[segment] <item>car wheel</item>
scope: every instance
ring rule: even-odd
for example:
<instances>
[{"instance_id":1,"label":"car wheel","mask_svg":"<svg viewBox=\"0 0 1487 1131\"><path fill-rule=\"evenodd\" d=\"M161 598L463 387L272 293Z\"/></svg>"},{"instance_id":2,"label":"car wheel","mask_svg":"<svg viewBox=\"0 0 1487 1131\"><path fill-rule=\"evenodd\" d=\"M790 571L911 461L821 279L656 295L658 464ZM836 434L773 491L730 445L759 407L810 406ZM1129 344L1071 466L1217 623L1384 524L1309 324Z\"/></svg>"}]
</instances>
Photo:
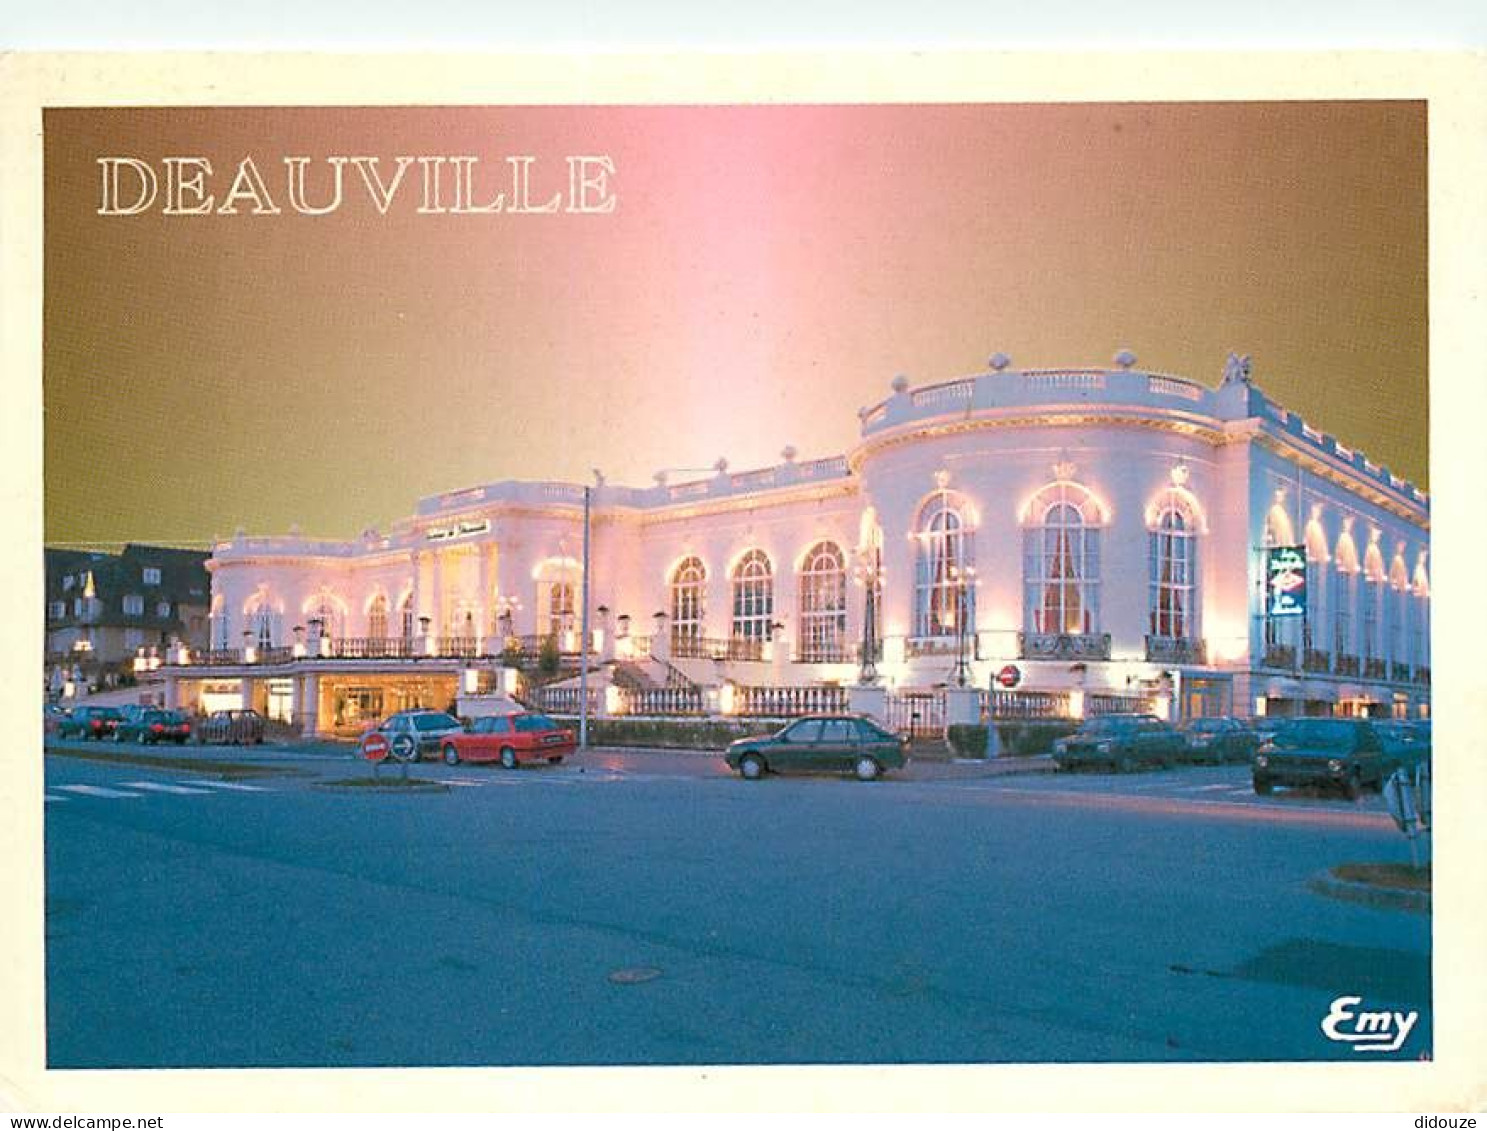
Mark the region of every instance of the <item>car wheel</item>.
<instances>
[{"instance_id":1,"label":"car wheel","mask_svg":"<svg viewBox=\"0 0 1487 1131\"><path fill-rule=\"evenodd\" d=\"M1343 796L1350 801L1356 801L1360 799L1362 794L1362 784L1358 773L1354 770L1343 783Z\"/></svg>"},{"instance_id":2,"label":"car wheel","mask_svg":"<svg viewBox=\"0 0 1487 1131\"><path fill-rule=\"evenodd\" d=\"M451 766L458 765L460 761L459 752L453 744L446 744L443 748L443 759L445 763Z\"/></svg>"},{"instance_id":3,"label":"car wheel","mask_svg":"<svg viewBox=\"0 0 1487 1131\"><path fill-rule=\"evenodd\" d=\"M1268 778L1258 777L1253 778L1253 790L1258 795L1270 795L1273 791L1273 784Z\"/></svg>"},{"instance_id":4,"label":"car wheel","mask_svg":"<svg viewBox=\"0 0 1487 1131\"><path fill-rule=\"evenodd\" d=\"M857 779L861 781L873 781L881 775L881 768L876 760L868 756L863 756L857 759L854 769Z\"/></svg>"},{"instance_id":5,"label":"car wheel","mask_svg":"<svg viewBox=\"0 0 1487 1131\"><path fill-rule=\"evenodd\" d=\"M762 759L757 755L751 753L745 755L740 759L738 767L741 777L747 780L759 780L764 775L766 768Z\"/></svg>"},{"instance_id":6,"label":"car wheel","mask_svg":"<svg viewBox=\"0 0 1487 1131\"><path fill-rule=\"evenodd\" d=\"M518 763L514 749L509 747L503 747L500 751L500 763L503 768L509 770L513 770L517 768Z\"/></svg>"}]
</instances>

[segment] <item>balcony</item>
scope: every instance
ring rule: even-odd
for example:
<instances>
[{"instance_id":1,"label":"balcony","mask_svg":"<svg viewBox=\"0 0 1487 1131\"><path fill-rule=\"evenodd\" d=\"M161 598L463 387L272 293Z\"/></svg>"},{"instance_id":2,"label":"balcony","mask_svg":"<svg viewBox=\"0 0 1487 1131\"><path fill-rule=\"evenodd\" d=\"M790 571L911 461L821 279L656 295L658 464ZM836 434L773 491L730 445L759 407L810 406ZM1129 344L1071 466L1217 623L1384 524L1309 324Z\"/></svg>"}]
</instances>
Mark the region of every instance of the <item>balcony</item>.
<instances>
[{"instance_id":1,"label":"balcony","mask_svg":"<svg viewBox=\"0 0 1487 1131\"><path fill-rule=\"evenodd\" d=\"M1106 660L1110 659L1111 639L1109 634L1074 634L1018 633L1018 649L1020 658L1030 660L1036 659L1057 660Z\"/></svg>"},{"instance_id":2,"label":"balcony","mask_svg":"<svg viewBox=\"0 0 1487 1131\"><path fill-rule=\"evenodd\" d=\"M1207 663L1205 642L1200 639L1177 637L1149 636L1145 637L1146 649L1146 659L1150 662L1177 665L1203 665Z\"/></svg>"},{"instance_id":3,"label":"balcony","mask_svg":"<svg viewBox=\"0 0 1487 1131\"><path fill-rule=\"evenodd\" d=\"M1294 670L1297 658L1297 649L1293 645L1270 644L1266 646L1263 661L1263 667L1286 670Z\"/></svg>"},{"instance_id":4,"label":"balcony","mask_svg":"<svg viewBox=\"0 0 1487 1131\"><path fill-rule=\"evenodd\" d=\"M975 632L968 632L963 636L956 634L916 637L908 638L905 643L905 656L911 658L921 656L960 656L965 655L979 660L979 640ZM881 647L879 653L876 658L881 660Z\"/></svg>"},{"instance_id":5,"label":"balcony","mask_svg":"<svg viewBox=\"0 0 1487 1131\"><path fill-rule=\"evenodd\" d=\"M1304 653L1303 670L1310 673L1327 674L1332 670L1331 658L1329 654L1323 651L1307 648Z\"/></svg>"},{"instance_id":6,"label":"balcony","mask_svg":"<svg viewBox=\"0 0 1487 1131\"><path fill-rule=\"evenodd\" d=\"M1373 680L1382 680L1387 679L1387 662L1380 658L1367 658L1364 663L1364 677Z\"/></svg>"},{"instance_id":7,"label":"balcony","mask_svg":"<svg viewBox=\"0 0 1487 1131\"><path fill-rule=\"evenodd\" d=\"M690 659L705 659L739 661L763 661L765 640L744 637L714 638L677 633L672 639L671 645L673 658Z\"/></svg>"},{"instance_id":8,"label":"balcony","mask_svg":"<svg viewBox=\"0 0 1487 1131\"><path fill-rule=\"evenodd\" d=\"M1407 682L1410 678L1410 669L1408 664L1396 661L1390 663L1390 672L1389 677L1392 682L1400 683Z\"/></svg>"},{"instance_id":9,"label":"balcony","mask_svg":"<svg viewBox=\"0 0 1487 1131\"><path fill-rule=\"evenodd\" d=\"M1429 687L1431 683L1431 669L1427 666L1417 666L1414 670L1413 681L1417 684Z\"/></svg>"},{"instance_id":10,"label":"balcony","mask_svg":"<svg viewBox=\"0 0 1487 1131\"><path fill-rule=\"evenodd\" d=\"M1343 654L1337 656L1335 660L1334 671L1336 675L1357 677L1360 673L1360 662L1357 656Z\"/></svg>"}]
</instances>

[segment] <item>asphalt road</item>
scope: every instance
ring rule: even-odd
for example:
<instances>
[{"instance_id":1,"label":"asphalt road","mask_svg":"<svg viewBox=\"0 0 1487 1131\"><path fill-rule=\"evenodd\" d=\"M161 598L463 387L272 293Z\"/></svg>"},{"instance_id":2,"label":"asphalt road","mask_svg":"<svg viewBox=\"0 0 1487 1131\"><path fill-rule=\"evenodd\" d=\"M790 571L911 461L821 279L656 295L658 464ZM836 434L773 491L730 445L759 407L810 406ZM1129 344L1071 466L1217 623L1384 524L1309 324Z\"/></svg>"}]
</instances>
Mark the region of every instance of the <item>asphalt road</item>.
<instances>
[{"instance_id":1,"label":"asphalt road","mask_svg":"<svg viewBox=\"0 0 1487 1131\"><path fill-rule=\"evenodd\" d=\"M975 771L868 783L828 777L744 782L699 756L588 754L560 767L416 766L412 775L437 786L414 794L333 786L369 773L347 756L253 752L265 774L239 777L48 756L46 783L48 1061L51 1067L144 1067L1273 1060L1417 1058L1431 1049L1429 916L1324 899L1306 883L1339 861L1408 860L1408 847L1377 806L1306 795L1252 796L1242 766L1132 775L983 776ZM1421 1017L1398 1053L1365 1053L1326 1038L1319 1025L1337 996L1360 995L1365 1009L1419 1010Z\"/></svg>"}]
</instances>

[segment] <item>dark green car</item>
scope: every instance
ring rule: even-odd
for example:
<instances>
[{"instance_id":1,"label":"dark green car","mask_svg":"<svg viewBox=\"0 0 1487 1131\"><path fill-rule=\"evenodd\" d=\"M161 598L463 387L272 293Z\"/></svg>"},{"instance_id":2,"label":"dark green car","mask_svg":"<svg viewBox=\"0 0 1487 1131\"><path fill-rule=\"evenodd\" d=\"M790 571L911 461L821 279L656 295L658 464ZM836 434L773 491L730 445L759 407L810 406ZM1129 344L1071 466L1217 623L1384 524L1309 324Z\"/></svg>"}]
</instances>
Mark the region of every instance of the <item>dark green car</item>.
<instances>
[{"instance_id":1,"label":"dark green car","mask_svg":"<svg viewBox=\"0 0 1487 1131\"><path fill-rule=\"evenodd\" d=\"M851 772L860 780L874 780L887 770L900 769L906 764L907 737L893 734L869 718L855 715L815 715L795 720L772 735L745 739L730 744L725 754L727 764L747 780L757 780L767 773L795 771L826 771Z\"/></svg>"},{"instance_id":2,"label":"dark green car","mask_svg":"<svg viewBox=\"0 0 1487 1131\"><path fill-rule=\"evenodd\" d=\"M1308 786L1336 789L1355 801L1366 787L1381 791L1385 780L1400 765L1409 764L1404 752L1391 746L1368 719L1307 717L1281 721L1272 740L1261 746L1252 762L1252 784L1256 794L1268 794L1277 786Z\"/></svg>"}]
</instances>

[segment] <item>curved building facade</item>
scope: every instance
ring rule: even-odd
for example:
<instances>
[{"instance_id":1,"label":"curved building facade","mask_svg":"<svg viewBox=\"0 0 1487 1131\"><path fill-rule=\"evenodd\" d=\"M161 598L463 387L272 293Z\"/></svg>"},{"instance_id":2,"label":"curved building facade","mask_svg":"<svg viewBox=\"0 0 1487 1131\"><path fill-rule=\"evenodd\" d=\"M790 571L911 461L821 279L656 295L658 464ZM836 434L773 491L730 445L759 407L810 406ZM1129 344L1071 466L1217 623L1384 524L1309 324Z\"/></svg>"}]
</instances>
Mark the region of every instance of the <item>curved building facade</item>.
<instances>
[{"instance_id":1,"label":"curved building facade","mask_svg":"<svg viewBox=\"0 0 1487 1131\"><path fill-rule=\"evenodd\" d=\"M1421 717L1429 708L1429 500L1423 492L1277 405L1249 380L1247 361L1231 357L1219 388L1122 364L1110 369L1013 370L999 355L988 373L914 389L898 378L888 399L860 411L860 442L843 456L734 472L721 460L710 477L634 488L601 483L589 490L592 650L597 668L649 658L701 686L794 687L853 684L867 677L899 691L957 684L1076 696L1141 696L1172 715L1366 712ZM515 647L578 650L586 488L574 484L503 482L429 497L390 529L345 542L240 535L215 547L212 559L212 649L170 665L187 701L209 687L261 703L267 685L313 730L344 725L352 683L389 692L351 700L350 715L397 708L401 689L423 699Z\"/></svg>"}]
</instances>

